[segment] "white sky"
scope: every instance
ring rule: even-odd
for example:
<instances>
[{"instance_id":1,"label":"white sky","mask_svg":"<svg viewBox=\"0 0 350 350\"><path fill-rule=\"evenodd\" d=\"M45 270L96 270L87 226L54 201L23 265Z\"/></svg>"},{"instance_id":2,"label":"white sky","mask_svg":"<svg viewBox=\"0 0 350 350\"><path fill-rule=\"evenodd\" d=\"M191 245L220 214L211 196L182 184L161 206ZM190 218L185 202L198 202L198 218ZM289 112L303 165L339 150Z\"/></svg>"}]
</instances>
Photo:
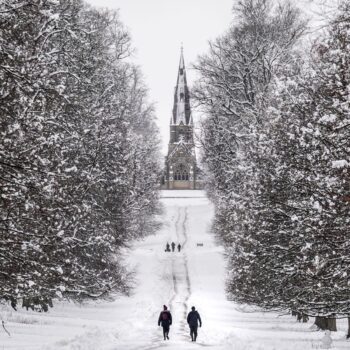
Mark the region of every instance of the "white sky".
<instances>
[{"instance_id":1,"label":"white sky","mask_svg":"<svg viewBox=\"0 0 350 350\"><path fill-rule=\"evenodd\" d=\"M181 43L183 42L184 52L188 83L192 85L194 81L193 73L189 68L190 64L196 60L196 56L207 51L207 43L209 39L214 39L221 34L228 28L232 18L231 11L233 0L86 0L94 6L120 9L120 18L129 30L133 40L133 45L136 49L135 56L135 62L140 65L145 78L146 83L150 90L150 99L156 103L156 113L163 143L162 151L166 152L169 139L169 125L173 103L173 93L176 82ZM196 116L194 112L194 122L196 122Z\"/></svg>"},{"instance_id":2,"label":"white sky","mask_svg":"<svg viewBox=\"0 0 350 350\"><path fill-rule=\"evenodd\" d=\"M165 155L169 138L169 124L173 103L173 93L176 82L181 43L183 43L188 82L190 89L195 79L194 72L190 70L190 64L194 62L199 54L205 53L208 48L208 40L216 38L227 30L233 18L232 11L234 0L85 0L96 7L106 7L120 10L120 18L131 34L135 50L134 61L141 67L146 83L150 90L150 100L156 104L156 113L162 138L162 150ZM328 10L327 6L322 6L326 3L335 3L340 0L293 0L310 17L316 18L325 15ZM194 122L200 118L193 112Z\"/></svg>"}]
</instances>

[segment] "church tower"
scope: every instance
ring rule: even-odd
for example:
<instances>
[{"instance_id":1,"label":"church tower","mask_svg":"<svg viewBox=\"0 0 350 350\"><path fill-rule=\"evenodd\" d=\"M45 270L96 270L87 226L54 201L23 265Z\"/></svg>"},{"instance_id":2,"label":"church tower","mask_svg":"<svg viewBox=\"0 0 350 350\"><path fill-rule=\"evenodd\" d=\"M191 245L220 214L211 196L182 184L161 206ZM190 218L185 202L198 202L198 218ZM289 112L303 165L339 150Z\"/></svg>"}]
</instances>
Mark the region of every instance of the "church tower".
<instances>
[{"instance_id":1,"label":"church tower","mask_svg":"<svg viewBox=\"0 0 350 350\"><path fill-rule=\"evenodd\" d=\"M187 84L186 73L183 52L182 47L176 85L174 95L174 102L172 114L170 122L170 138L168 148L168 154L165 160L165 173L163 187L165 189L198 189L197 176L197 170L193 131L193 121L191 113L189 90Z\"/></svg>"}]
</instances>

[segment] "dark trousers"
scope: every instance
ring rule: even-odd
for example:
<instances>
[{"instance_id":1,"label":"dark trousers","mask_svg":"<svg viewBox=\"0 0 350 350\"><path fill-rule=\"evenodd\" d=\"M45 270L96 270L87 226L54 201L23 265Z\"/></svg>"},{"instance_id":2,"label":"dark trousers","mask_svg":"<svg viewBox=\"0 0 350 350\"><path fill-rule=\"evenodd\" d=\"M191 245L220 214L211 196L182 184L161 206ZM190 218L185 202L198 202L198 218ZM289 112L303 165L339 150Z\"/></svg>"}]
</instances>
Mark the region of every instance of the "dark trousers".
<instances>
[{"instance_id":1,"label":"dark trousers","mask_svg":"<svg viewBox=\"0 0 350 350\"><path fill-rule=\"evenodd\" d=\"M196 341L197 336L197 332L198 326L190 326L190 333L192 340L192 341Z\"/></svg>"},{"instance_id":2,"label":"dark trousers","mask_svg":"<svg viewBox=\"0 0 350 350\"><path fill-rule=\"evenodd\" d=\"M169 325L165 325L161 327L163 327L163 332L164 340L165 340L169 333L170 327Z\"/></svg>"}]
</instances>

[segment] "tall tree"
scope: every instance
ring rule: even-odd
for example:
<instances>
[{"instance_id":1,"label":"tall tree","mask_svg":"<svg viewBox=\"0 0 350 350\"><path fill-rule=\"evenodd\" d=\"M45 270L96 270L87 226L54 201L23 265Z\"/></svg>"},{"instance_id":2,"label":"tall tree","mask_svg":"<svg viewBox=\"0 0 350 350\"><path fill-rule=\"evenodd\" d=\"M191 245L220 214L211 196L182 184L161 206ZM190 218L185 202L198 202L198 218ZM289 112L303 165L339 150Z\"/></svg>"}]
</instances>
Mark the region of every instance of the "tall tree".
<instances>
[{"instance_id":1,"label":"tall tree","mask_svg":"<svg viewBox=\"0 0 350 350\"><path fill-rule=\"evenodd\" d=\"M152 108L147 101L147 92L133 66L128 61L131 45L129 36L115 13L105 10L97 11L78 0L62 1L6 1L1 2L0 71L2 86L0 118L2 136L0 141L1 211L0 229L1 247L0 299L11 300L14 306L19 299L24 299L27 306L40 305L46 309L49 300L58 296L77 298L97 298L112 291L128 291L128 274L122 266L119 250L131 239L149 233L157 207L155 175L159 168L157 161L157 136L147 140L142 157L134 154L134 142L140 139L139 124L143 125L144 138L157 135ZM131 191L131 179L137 178L143 169L153 166L153 177L141 179L138 183L148 182L147 189ZM139 215L139 225L130 225L130 217ZM149 207L140 211L148 201ZM131 166L137 159L138 167Z\"/></svg>"},{"instance_id":2,"label":"tall tree","mask_svg":"<svg viewBox=\"0 0 350 350\"><path fill-rule=\"evenodd\" d=\"M270 294L264 276L259 274L257 267L260 263L256 251L260 241L265 237L255 237L259 232L259 225L263 222L266 203L264 196L269 194L267 181L262 172L274 167L273 160L269 158L270 142L265 132L269 122L268 107L275 77L284 73L285 65L294 61L293 50L304 29L304 22L300 20L299 11L289 3L274 4L265 0L248 0L239 2L235 10L237 14L236 22L225 35L210 44L209 54L201 57L195 68L200 72L200 78L195 91L196 100L204 109L208 117L203 124L202 132L203 157L210 180L210 191L216 207L214 227L225 243L229 253L230 260L229 264L230 276L227 288L232 297L240 301L249 302ZM256 288L250 289L253 284Z\"/></svg>"},{"instance_id":3,"label":"tall tree","mask_svg":"<svg viewBox=\"0 0 350 350\"><path fill-rule=\"evenodd\" d=\"M297 53L290 51L296 36L291 40L281 41L291 46L273 46L273 54L280 48L278 59L272 61L270 79L253 79L248 75L239 83L239 75L222 60L227 52L220 48L212 57L205 57L199 88L205 88L206 78L210 77L210 85L206 91L198 93L199 102L203 103L209 116L204 125L203 141L204 156L210 176L211 193L217 209L215 226L228 247L230 276L227 287L230 297L237 301L260 306L266 309L287 309L324 319L323 327L335 330L335 318L349 315L347 294L348 284L349 196L349 25L349 6L345 1L336 20L332 21L324 38L316 42L310 59L303 62ZM252 93L250 103L243 103L239 96L240 87L250 86L243 91ZM230 115L225 114L225 107L238 112L237 104L242 112ZM266 15L260 16L250 9L253 18L266 18ZM265 65L260 62L255 71L264 70ZM251 63L244 72L249 72L255 66ZM236 100L228 93L233 87ZM247 80L257 83L246 86ZM236 50L230 49L231 58ZM246 123L240 120L244 115ZM260 49L254 57L259 57Z\"/></svg>"},{"instance_id":4,"label":"tall tree","mask_svg":"<svg viewBox=\"0 0 350 350\"><path fill-rule=\"evenodd\" d=\"M340 8L340 13L332 22L325 37L315 43L311 62L303 71L303 75L294 81L293 86L286 84L281 95L281 103L277 110L278 117L276 125L278 132L274 135L276 151L281 164L293 185L289 187L280 189L287 199L282 208L296 224L284 232L289 238L290 246L287 252L290 254L292 248L296 254L290 256L288 260L284 254L285 261L289 261L289 273L283 270L285 284L286 300L290 300L291 306L307 314L326 316L332 318L349 315L349 305L347 300L349 264L347 258L348 252L350 203L348 199L349 191L349 124L349 66L350 62L349 49L349 5L345 2Z\"/></svg>"}]
</instances>

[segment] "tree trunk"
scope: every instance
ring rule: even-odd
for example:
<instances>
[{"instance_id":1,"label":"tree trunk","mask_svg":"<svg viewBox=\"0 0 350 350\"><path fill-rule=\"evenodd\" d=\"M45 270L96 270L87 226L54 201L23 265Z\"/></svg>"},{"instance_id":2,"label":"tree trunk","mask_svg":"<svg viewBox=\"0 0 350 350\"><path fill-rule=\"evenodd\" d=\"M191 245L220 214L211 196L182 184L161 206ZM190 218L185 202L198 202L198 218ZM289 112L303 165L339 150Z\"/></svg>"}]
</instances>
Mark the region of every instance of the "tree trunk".
<instances>
[{"instance_id":1,"label":"tree trunk","mask_svg":"<svg viewBox=\"0 0 350 350\"><path fill-rule=\"evenodd\" d=\"M336 324L336 318L317 316L316 316L315 320L315 324L319 329L324 330L337 331Z\"/></svg>"},{"instance_id":2,"label":"tree trunk","mask_svg":"<svg viewBox=\"0 0 350 350\"><path fill-rule=\"evenodd\" d=\"M327 328L326 321L325 317L317 316L315 318L315 324L318 328L322 330L326 330Z\"/></svg>"},{"instance_id":3,"label":"tree trunk","mask_svg":"<svg viewBox=\"0 0 350 350\"><path fill-rule=\"evenodd\" d=\"M337 331L336 322L336 318L326 318L327 325L327 329L331 331Z\"/></svg>"},{"instance_id":4,"label":"tree trunk","mask_svg":"<svg viewBox=\"0 0 350 350\"><path fill-rule=\"evenodd\" d=\"M350 338L350 317L348 317L348 328L347 339Z\"/></svg>"},{"instance_id":5,"label":"tree trunk","mask_svg":"<svg viewBox=\"0 0 350 350\"><path fill-rule=\"evenodd\" d=\"M302 320L304 324L305 323L308 322L309 318L307 315L303 314L302 316Z\"/></svg>"},{"instance_id":6,"label":"tree trunk","mask_svg":"<svg viewBox=\"0 0 350 350\"><path fill-rule=\"evenodd\" d=\"M308 322L309 318L306 314L298 312L295 312L295 314L297 317L298 322L302 322L301 321L304 323Z\"/></svg>"}]
</instances>

